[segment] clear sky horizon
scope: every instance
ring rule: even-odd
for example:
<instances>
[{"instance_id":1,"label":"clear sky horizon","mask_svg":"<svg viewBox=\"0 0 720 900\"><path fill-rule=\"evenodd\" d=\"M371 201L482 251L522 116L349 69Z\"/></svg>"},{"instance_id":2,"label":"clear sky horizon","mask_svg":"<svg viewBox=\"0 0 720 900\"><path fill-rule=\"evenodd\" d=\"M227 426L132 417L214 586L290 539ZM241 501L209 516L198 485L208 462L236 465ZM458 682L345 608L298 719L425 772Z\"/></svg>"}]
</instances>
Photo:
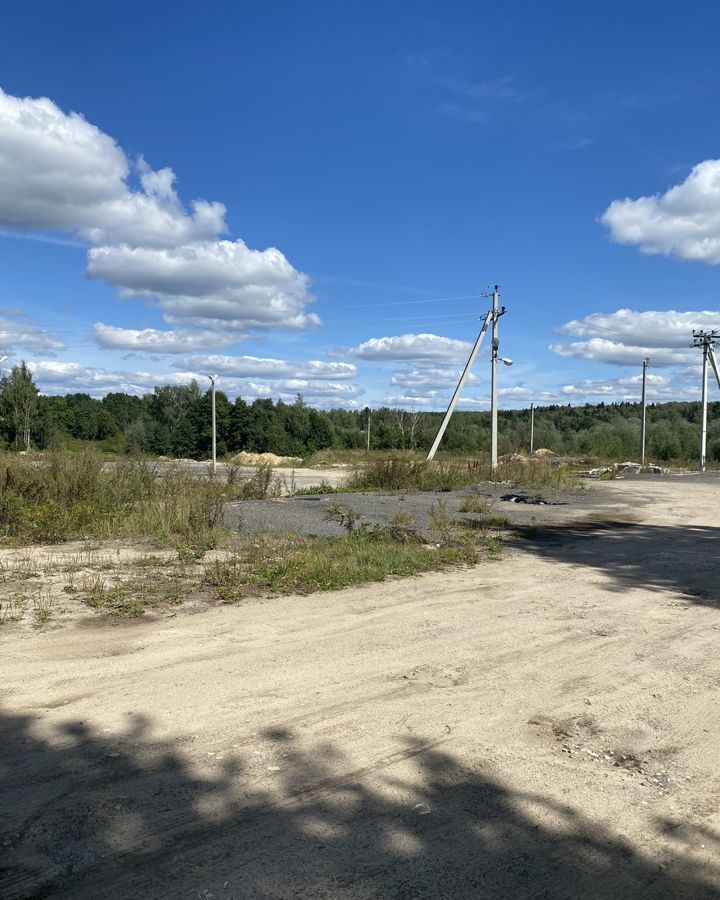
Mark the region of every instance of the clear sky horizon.
<instances>
[{"instance_id":1,"label":"clear sky horizon","mask_svg":"<svg viewBox=\"0 0 720 900\"><path fill-rule=\"evenodd\" d=\"M132 391L219 373L218 386L233 396L293 399L300 392L312 406L444 408L489 304L483 293L496 281L508 311L501 324L501 352L515 361L501 372L501 403L507 407L638 399L643 356L651 356L649 400L700 399L699 351L690 349L693 328L720 329L717 287L720 252L720 127L714 103L720 78L720 8L710 3L621 4L421 2L121 3L31 1L4 9L0 56L0 354L29 361L45 393ZM464 408L487 408L489 365L484 354L465 393Z\"/></svg>"}]
</instances>

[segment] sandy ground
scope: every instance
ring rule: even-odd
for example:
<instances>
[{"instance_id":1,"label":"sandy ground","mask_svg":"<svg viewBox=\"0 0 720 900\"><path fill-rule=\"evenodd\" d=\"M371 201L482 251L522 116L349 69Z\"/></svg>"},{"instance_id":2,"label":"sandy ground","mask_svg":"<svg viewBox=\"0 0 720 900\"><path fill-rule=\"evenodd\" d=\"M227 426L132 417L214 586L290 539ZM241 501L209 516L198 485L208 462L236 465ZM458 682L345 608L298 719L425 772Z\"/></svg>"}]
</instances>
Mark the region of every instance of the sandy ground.
<instances>
[{"instance_id":1,"label":"sandy ground","mask_svg":"<svg viewBox=\"0 0 720 900\"><path fill-rule=\"evenodd\" d=\"M259 601L141 624L83 624L0 639L0 897L15 898L390 898L720 898L720 705L717 481L663 480L598 484L591 507L513 543L500 560L475 568L326 594Z\"/></svg>"}]
</instances>

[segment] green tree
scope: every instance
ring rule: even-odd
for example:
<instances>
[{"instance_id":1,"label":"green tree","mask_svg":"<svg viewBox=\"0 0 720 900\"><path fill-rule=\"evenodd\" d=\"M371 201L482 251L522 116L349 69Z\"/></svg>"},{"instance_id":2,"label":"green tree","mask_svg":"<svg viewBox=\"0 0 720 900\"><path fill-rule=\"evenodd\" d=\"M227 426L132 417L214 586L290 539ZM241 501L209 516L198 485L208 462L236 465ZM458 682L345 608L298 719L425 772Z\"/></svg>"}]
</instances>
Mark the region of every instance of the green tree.
<instances>
[{"instance_id":1,"label":"green tree","mask_svg":"<svg viewBox=\"0 0 720 900\"><path fill-rule=\"evenodd\" d=\"M0 405L4 420L9 424L11 432L10 441L16 447L22 446L26 450L30 449L31 428L37 407L38 390L33 381L32 374L24 359L19 366L14 366L9 375L4 376L0 381Z\"/></svg>"}]
</instances>

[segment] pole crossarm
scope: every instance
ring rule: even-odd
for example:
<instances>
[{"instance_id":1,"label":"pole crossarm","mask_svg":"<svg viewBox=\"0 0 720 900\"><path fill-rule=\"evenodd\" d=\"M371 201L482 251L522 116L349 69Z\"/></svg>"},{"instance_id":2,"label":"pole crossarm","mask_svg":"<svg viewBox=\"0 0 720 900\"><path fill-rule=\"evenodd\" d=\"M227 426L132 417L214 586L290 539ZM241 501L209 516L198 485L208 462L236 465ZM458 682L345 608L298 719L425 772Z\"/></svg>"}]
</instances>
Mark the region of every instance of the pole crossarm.
<instances>
[{"instance_id":1,"label":"pole crossarm","mask_svg":"<svg viewBox=\"0 0 720 900\"><path fill-rule=\"evenodd\" d=\"M720 342L720 330L712 330L708 331L700 330L697 331L693 330L693 347L703 347L706 343L713 344Z\"/></svg>"}]
</instances>

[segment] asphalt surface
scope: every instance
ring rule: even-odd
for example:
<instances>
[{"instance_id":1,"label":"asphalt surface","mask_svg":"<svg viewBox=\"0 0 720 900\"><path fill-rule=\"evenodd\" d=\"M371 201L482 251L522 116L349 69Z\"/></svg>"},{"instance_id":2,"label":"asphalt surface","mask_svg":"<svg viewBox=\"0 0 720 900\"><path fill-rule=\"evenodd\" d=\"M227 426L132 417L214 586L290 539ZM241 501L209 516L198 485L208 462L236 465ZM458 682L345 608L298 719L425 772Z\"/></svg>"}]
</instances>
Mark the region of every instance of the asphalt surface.
<instances>
[{"instance_id":1,"label":"asphalt surface","mask_svg":"<svg viewBox=\"0 0 720 900\"><path fill-rule=\"evenodd\" d=\"M592 487L562 490L488 483L477 487L447 492L402 492L387 494L368 492L308 495L264 501L239 501L226 505L225 524L234 530L251 535L261 532L293 533L308 536L340 536L346 532L340 525L326 519L326 506L330 503L340 503L350 507L359 514L359 524L366 527L387 526L398 513L408 517L412 526L422 533L430 535L433 531L432 518L433 512L442 514L443 509L452 521L481 521L490 517L503 517L518 525L530 525L542 522L552 523L573 508L586 509L603 502ZM461 508L467 497L477 497L490 505L490 513L463 513ZM508 494L543 498L543 505L530 505L502 500L502 496Z\"/></svg>"},{"instance_id":2,"label":"asphalt surface","mask_svg":"<svg viewBox=\"0 0 720 900\"><path fill-rule=\"evenodd\" d=\"M444 507L450 520L463 522L480 521L489 517L506 518L511 525L526 526L545 524L550 525L566 519L576 511L579 516L593 511L598 516L627 519L630 514L626 505L613 502L598 482L590 479L581 482L579 487L556 488L500 483L489 483L450 492L401 492L385 494L371 492L307 495L264 501L240 501L227 504L225 511L225 525L250 536L262 532L290 533L319 537L341 536L346 532L338 523L327 520L325 507L330 502L348 505L359 514L359 524L368 528L388 526L397 514L407 515L413 527L423 534L432 535L432 513ZM662 475L627 475L611 480L615 483L626 483L634 489L643 484L682 484L720 487L720 471L701 473L682 473ZM475 496L487 502L491 509L488 514L464 513L461 509L466 497ZM544 502L539 505L510 502L501 498L507 494L541 498Z\"/></svg>"}]
</instances>

